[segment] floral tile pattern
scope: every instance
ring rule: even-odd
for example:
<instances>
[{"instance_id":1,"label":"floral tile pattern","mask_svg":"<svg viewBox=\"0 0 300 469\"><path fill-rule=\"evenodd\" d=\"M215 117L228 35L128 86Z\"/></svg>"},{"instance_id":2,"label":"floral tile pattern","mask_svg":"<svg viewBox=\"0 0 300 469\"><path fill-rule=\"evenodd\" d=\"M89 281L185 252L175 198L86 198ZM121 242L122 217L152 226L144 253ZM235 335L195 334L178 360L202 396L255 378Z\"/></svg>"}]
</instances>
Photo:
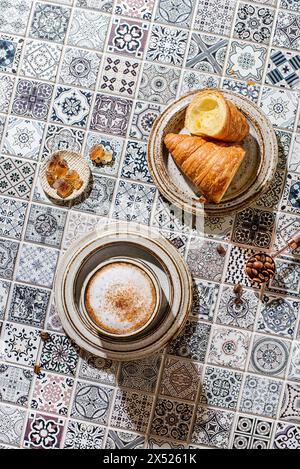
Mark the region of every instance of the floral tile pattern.
<instances>
[{"instance_id":1,"label":"floral tile pattern","mask_svg":"<svg viewBox=\"0 0 300 469\"><path fill-rule=\"evenodd\" d=\"M47 287L51 287L53 282L55 272L58 258L58 251L53 249L36 246L32 244L23 244L21 250L21 257L17 271L17 280L31 283Z\"/></svg>"},{"instance_id":2,"label":"floral tile pattern","mask_svg":"<svg viewBox=\"0 0 300 469\"><path fill-rule=\"evenodd\" d=\"M139 61L131 59L130 57L112 56L105 57L104 70L100 86L100 90L102 91L117 93L125 96L132 97L134 96L139 75L140 65Z\"/></svg>"},{"instance_id":3,"label":"floral tile pattern","mask_svg":"<svg viewBox=\"0 0 300 469\"><path fill-rule=\"evenodd\" d=\"M223 81L222 88L225 89L236 92L256 103L258 102L260 90L260 86L253 84L250 79L250 81L246 82L239 81L231 79L226 79L226 77Z\"/></svg>"},{"instance_id":4,"label":"floral tile pattern","mask_svg":"<svg viewBox=\"0 0 300 469\"><path fill-rule=\"evenodd\" d=\"M122 178L131 179L143 182L151 183L152 181L148 168L147 163L147 146L145 143L130 141L128 141L127 146L125 151L125 155L121 175Z\"/></svg>"},{"instance_id":5,"label":"floral tile pattern","mask_svg":"<svg viewBox=\"0 0 300 469\"><path fill-rule=\"evenodd\" d=\"M107 50L111 53L118 53L138 58L142 58L144 53L145 47L147 40L149 25L146 23L141 23L137 21L125 20L125 19L117 17L113 19Z\"/></svg>"},{"instance_id":6,"label":"floral tile pattern","mask_svg":"<svg viewBox=\"0 0 300 469\"><path fill-rule=\"evenodd\" d=\"M103 442L105 435L105 429L99 426L73 420L69 420L68 426L65 438L64 447L66 449L71 449L76 450L83 449L87 450L94 449L101 449L103 446Z\"/></svg>"},{"instance_id":7,"label":"floral tile pattern","mask_svg":"<svg viewBox=\"0 0 300 469\"><path fill-rule=\"evenodd\" d=\"M242 394L242 399L240 405L240 411L261 415L268 417L275 417L276 415L282 390L282 382L264 377L260 377L252 375L247 375Z\"/></svg>"},{"instance_id":8,"label":"floral tile pattern","mask_svg":"<svg viewBox=\"0 0 300 469\"><path fill-rule=\"evenodd\" d=\"M0 67L0 72L8 72L13 74L17 73L24 40L17 37L3 34L0 34L0 48L1 52Z\"/></svg>"},{"instance_id":9,"label":"floral tile pattern","mask_svg":"<svg viewBox=\"0 0 300 469\"><path fill-rule=\"evenodd\" d=\"M52 246L60 247L67 215L65 211L58 209L36 205L31 205L25 236L26 241L31 241Z\"/></svg>"},{"instance_id":10,"label":"floral tile pattern","mask_svg":"<svg viewBox=\"0 0 300 469\"><path fill-rule=\"evenodd\" d=\"M28 19L30 14L31 6L31 0L17 0L13 2L2 2L1 9L1 31L13 34L18 34L22 35L25 34Z\"/></svg>"},{"instance_id":11,"label":"floral tile pattern","mask_svg":"<svg viewBox=\"0 0 300 469\"><path fill-rule=\"evenodd\" d=\"M126 182L121 180L118 187L118 192L115 200L115 204L113 214L113 218L126 221L138 221L144 224L149 224L151 212L151 208L156 190L154 187L151 187L140 184Z\"/></svg>"},{"instance_id":12,"label":"floral tile pattern","mask_svg":"<svg viewBox=\"0 0 300 469\"><path fill-rule=\"evenodd\" d=\"M269 376L284 376L288 361L289 355L290 344L286 341L280 339L262 336L256 336L252 347L250 361L249 370L254 372L263 374Z\"/></svg>"},{"instance_id":13,"label":"floral tile pattern","mask_svg":"<svg viewBox=\"0 0 300 469\"><path fill-rule=\"evenodd\" d=\"M278 448L300 449L300 326L299 322L300 268L300 249L290 250L276 259L277 273L263 291L251 284L244 272L245 259L258 250L280 249L299 228L300 184L299 94L300 84L300 0L196 0L0 0L0 398L0 448L77 449L203 449L207 448L260 449ZM63 252L83 235L109 223L114 219L133 221L155 227L185 257L192 274L193 299L188 321L180 334L159 354L140 360L120 362L94 356L81 350L65 335L52 289L58 263ZM182 95L206 87L232 91L255 103L270 119L277 137L279 157L272 184L253 205L231 216L197 218L173 206L158 193L147 166L147 144L154 121L164 108ZM57 150L69 150L81 153L91 168L90 184L84 194L72 203L54 203L44 195L40 180L41 163ZM89 151L94 144L101 144L114 155L109 165L94 165L89 159ZM243 289L237 294L237 283Z\"/></svg>"},{"instance_id":14,"label":"floral tile pattern","mask_svg":"<svg viewBox=\"0 0 300 469\"><path fill-rule=\"evenodd\" d=\"M14 78L10 76L0 75L0 112L7 113L8 111L12 96L14 85L15 80Z\"/></svg>"},{"instance_id":15,"label":"floral tile pattern","mask_svg":"<svg viewBox=\"0 0 300 469\"><path fill-rule=\"evenodd\" d=\"M8 315L8 320L15 322L25 324L39 328L42 328L44 324L50 297L50 292L44 289L20 284L14 284Z\"/></svg>"},{"instance_id":16,"label":"floral tile pattern","mask_svg":"<svg viewBox=\"0 0 300 469\"><path fill-rule=\"evenodd\" d=\"M191 317L202 319L208 321L212 321L216 307L219 290L219 286L215 284L210 282L206 282L202 280L194 279L193 286L193 303L191 313Z\"/></svg>"},{"instance_id":17,"label":"floral tile pattern","mask_svg":"<svg viewBox=\"0 0 300 469\"><path fill-rule=\"evenodd\" d=\"M52 333L50 336L49 340L44 343L42 350L40 359L41 361L41 366L43 370L56 372L68 375L75 375L77 367L79 356L79 348L66 336Z\"/></svg>"},{"instance_id":18,"label":"floral tile pattern","mask_svg":"<svg viewBox=\"0 0 300 469\"><path fill-rule=\"evenodd\" d=\"M201 389L200 399L199 403L203 405L210 405L230 409L236 409L239 396L241 390L242 378L242 374L232 371L217 368L209 366L206 369Z\"/></svg>"},{"instance_id":19,"label":"floral tile pattern","mask_svg":"<svg viewBox=\"0 0 300 469\"><path fill-rule=\"evenodd\" d=\"M222 449L228 449L230 436L232 429L234 414L226 411L216 410L199 406L197 410L196 420L195 422L191 439L192 443L201 444Z\"/></svg>"},{"instance_id":20,"label":"floral tile pattern","mask_svg":"<svg viewBox=\"0 0 300 469\"><path fill-rule=\"evenodd\" d=\"M8 121L2 151L2 153L18 157L30 158L34 160L38 159L43 136L44 130L44 124L37 121L12 117Z\"/></svg>"},{"instance_id":21,"label":"floral tile pattern","mask_svg":"<svg viewBox=\"0 0 300 469\"><path fill-rule=\"evenodd\" d=\"M185 327L179 336L170 344L168 348L168 352L173 355L189 358L203 363L205 359L211 328L211 326L207 324L193 321L188 321Z\"/></svg>"},{"instance_id":22,"label":"floral tile pattern","mask_svg":"<svg viewBox=\"0 0 300 469\"><path fill-rule=\"evenodd\" d=\"M95 52L68 47L65 51L60 72L60 81L65 84L80 86L85 88L94 89L95 87L101 61L101 55Z\"/></svg>"},{"instance_id":23,"label":"floral tile pattern","mask_svg":"<svg viewBox=\"0 0 300 469\"><path fill-rule=\"evenodd\" d=\"M294 50L299 51L300 43L300 16L290 12L280 10L278 14L277 22L273 42L274 45L281 47L285 47Z\"/></svg>"},{"instance_id":24,"label":"floral tile pattern","mask_svg":"<svg viewBox=\"0 0 300 469\"><path fill-rule=\"evenodd\" d=\"M153 25L147 52L147 59L151 61L179 66L183 63L184 55L186 48L188 35L186 31L178 29L172 29L166 26Z\"/></svg>"},{"instance_id":25,"label":"floral tile pattern","mask_svg":"<svg viewBox=\"0 0 300 469\"><path fill-rule=\"evenodd\" d=\"M286 421L293 423L300 424L300 409L299 405L300 393L300 385L296 384L292 384L286 383L284 391L283 399L281 407L280 415L280 419Z\"/></svg>"},{"instance_id":26,"label":"floral tile pattern","mask_svg":"<svg viewBox=\"0 0 300 469\"><path fill-rule=\"evenodd\" d=\"M274 22L274 10L269 8L260 7L246 3L240 3L238 10L234 32L234 36L243 40L250 40L254 42L267 44L270 42L273 20Z\"/></svg>"},{"instance_id":27,"label":"floral tile pattern","mask_svg":"<svg viewBox=\"0 0 300 469\"><path fill-rule=\"evenodd\" d=\"M162 104L167 104L175 99L179 81L180 73L177 69L160 65L146 63L143 69L141 81L139 88L138 98L148 101L155 102Z\"/></svg>"},{"instance_id":28,"label":"floral tile pattern","mask_svg":"<svg viewBox=\"0 0 300 469\"><path fill-rule=\"evenodd\" d=\"M59 122L67 125L71 125L79 127L86 127L87 119L90 109L92 94L89 92L80 90L73 88L57 87L56 94L53 104L51 119L54 122Z\"/></svg>"},{"instance_id":29,"label":"floral tile pattern","mask_svg":"<svg viewBox=\"0 0 300 469\"><path fill-rule=\"evenodd\" d=\"M82 11L75 8L67 41L70 45L92 49L99 51L102 51L104 47L104 43L107 32L109 21L109 17L98 13L86 11Z\"/></svg>"},{"instance_id":30,"label":"floral tile pattern","mask_svg":"<svg viewBox=\"0 0 300 469\"><path fill-rule=\"evenodd\" d=\"M21 74L30 78L48 80L52 82L55 81L56 76L60 60L62 48L60 45L53 43L48 43L43 41L29 40L26 44L21 70Z\"/></svg>"},{"instance_id":31,"label":"floral tile pattern","mask_svg":"<svg viewBox=\"0 0 300 469\"><path fill-rule=\"evenodd\" d=\"M49 110L50 102L53 91L53 86L47 83L38 82L24 79L19 79L14 96L12 107L12 113L20 116L24 116L42 120L46 120Z\"/></svg>"},{"instance_id":32,"label":"floral tile pattern","mask_svg":"<svg viewBox=\"0 0 300 469\"><path fill-rule=\"evenodd\" d=\"M200 0L194 24L195 29L210 33L210 32L214 32L220 35L224 35L226 36L230 34L231 26L233 20L235 8L235 0L225 0L221 2L217 0Z\"/></svg>"},{"instance_id":33,"label":"floral tile pattern","mask_svg":"<svg viewBox=\"0 0 300 469\"><path fill-rule=\"evenodd\" d=\"M191 25L193 13L195 6L194 2L190 0L185 0L179 5L177 0L159 0L156 11L156 15L155 20L161 23L170 24L174 26L190 27Z\"/></svg>"},{"instance_id":34,"label":"floral tile pattern","mask_svg":"<svg viewBox=\"0 0 300 469\"><path fill-rule=\"evenodd\" d=\"M137 434L120 431L109 430L106 442L105 449L143 449L145 441L143 437Z\"/></svg>"},{"instance_id":35,"label":"floral tile pattern","mask_svg":"<svg viewBox=\"0 0 300 469\"><path fill-rule=\"evenodd\" d=\"M239 301L236 301L236 296L233 291L233 288L229 287L224 287L221 292L219 309L217 315L217 322L225 325L247 329L253 329L254 324L259 303L258 295L254 292L249 290L243 289Z\"/></svg>"},{"instance_id":36,"label":"floral tile pattern","mask_svg":"<svg viewBox=\"0 0 300 469\"><path fill-rule=\"evenodd\" d=\"M232 240L237 243L249 245L262 248L266 248L270 247L275 221L275 215L270 212L266 212L250 208L237 214L233 231Z\"/></svg>"},{"instance_id":37,"label":"floral tile pattern","mask_svg":"<svg viewBox=\"0 0 300 469\"><path fill-rule=\"evenodd\" d=\"M59 150L68 150L78 152L80 153L82 149L84 136L84 131L79 129L68 128L53 124L49 124L47 129L46 134L42 156L44 158Z\"/></svg>"},{"instance_id":38,"label":"floral tile pattern","mask_svg":"<svg viewBox=\"0 0 300 469\"><path fill-rule=\"evenodd\" d=\"M7 240L0 238L0 277L7 279L12 279L16 260L17 255L19 247L19 243L13 241Z\"/></svg>"},{"instance_id":39,"label":"floral tile pattern","mask_svg":"<svg viewBox=\"0 0 300 469\"><path fill-rule=\"evenodd\" d=\"M10 282L2 280L0 282L0 319L2 319L4 318L7 302L10 289Z\"/></svg>"},{"instance_id":40,"label":"floral tile pattern","mask_svg":"<svg viewBox=\"0 0 300 469\"><path fill-rule=\"evenodd\" d=\"M125 136L127 129L132 107L132 101L128 99L124 99L102 94L97 94L90 129L102 132L107 132L107 133L119 136Z\"/></svg>"},{"instance_id":41,"label":"floral tile pattern","mask_svg":"<svg viewBox=\"0 0 300 469\"><path fill-rule=\"evenodd\" d=\"M155 0L145 0L142 2L137 2L134 0L117 0L115 8L115 13L122 16L125 16L147 20L151 20L152 14L153 9L155 4Z\"/></svg>"},{"instance_id":42,"label":"floral tile pattern","mask_svg":"<svg viewBox=\"0 0 300 469\"><path fill-rule=\"evenodd\" d=\"M225 366L231 368L244 369L245 367L250 341L250 334L246 332L218 327L213 330L209 354L208 361L214 364Z\"/></svg>"},{"instance_id":43,"label":"floral tile pattern","mask_svg":"<svg viewBox=\"0 0 300 469\"><path fill-rule=\"evenodd\" d=\"M39 39L44 39L55 42L62 43L65 37L70 15L71 10L68 8L57 5L57 6L49 4L37 3L35 6L31 25L30 34L31 37ZM49 22L49 17L51 19Z\"/></svg>"},{"instance_id":44,"label":"floral tile pattern","mask_svg":"<svg viewBox=\"0 0 300 469\"><path fill-rule=\"evenodd\" d=\"M39 335L39 331L30 327L11 323L6 323L4 328L3 343L4 341L3 350L4 360L21 365L34 366L37 355L40 340Z\"/></svg>"},{"instance_id":45,"label":"floral tile pattern","mask_svg":"<svg viewBox=\"0 0 300 469\"><path fill-rule=\"evenodd\" d=\"M75 393L71 415L73 417L101 424L106 424L108 421L108 416L112 398L113 389L106 387L82 382L78 382Z\"/></svg>"},{"instance_id":46,"label":"floral tile pattern","mask_svg":"<svg viewBox=\"0 0 300 469\"><path fill-rule=\"evenodd\" d=\"M61 444L64 426L65 423L63 419L58 417L50 416L34 412L30 412L27 422L24 440L24 448L39 449L59 449Z\"/></svg>"},{"instance_id":47,"label":"floral tile pattern","mask_svg":"<svg viewBox=\"0 0 300 469\"><path fill-rule=\"evenodd\" d=\"M98 382L105 384L112 385L116 384L116 378L118 371L118 363L114 361L94 356L87 352L83 352L79 372L79 377L86 380Z\"/></svg>"},{"instance_id":48,"label":"floral tile pattern","mask_svg":"<svg viewBox=\"0 0 300 469\"><path fill-rule=\"evenodd\" d=\"M25 422L26 412L17 408L8 405L0 404L0 442L8 444L15 446L19 446L21 442L22 432Z\"/></svg>"},{"instance_id":49,"label":"floral tile pattern","mask_svg":"<svg viewBox=\"0 0 300 469\"><path fill-rule=\"evenodd\" d=\"M14 238L18 240L21 239L22 232L24 227L25 217L27 209L27 203L25 202L11 199L0 197L0 220L1 224L0 231L0 235L2 236Z\"/></svg>"},{"instance_id":50,"label":"floral tile pattern","mask_svg":"<svg viewBox=\"0 0 300 469\"><path fill-rule=\"evenodd\" d=\"M62 415L67 415L68 409L70 403L74 381L73 379L59 375L55 375L48 373L40 372L36 379L34 386L31 404L31 408L44 412L47 412Z\"/></svg>"},{"instance_id":51,"label":"floral tile pattern","mask_svg":"<svg viewBox=\"0 0 300 469\"><path fill-rule=\"evenodd\" d=\"M296 321L299 313L300 305L298 301L270 296L265 295L263 299L263 307L260 312L257 328L260 331L292 338L294 336Z\"/></svg>"},{"instance_id":52,"label":"floral tile pattern","mask_svg":"<svg viewBox=\"0 0 300 469\"><path fill-rule=\"evenodd\" d=\"M265 63L267 50L265 47L261 47L247 43L244 43L240 41L232 41L227 65L226 74L230 76L234 73L236 77L245 80L253 80L259 83L262 79Z\"/></svg>"},{"instance_id":53,"label":"floral tile pattern","mask_svg":"<svg viewBox=\"0 0 300 469\"><path fill-rule=\"evenodd\" d=\"M151 128L155 120L160 113L162 109L161 105L157 104L152 104L137 101L135 106L134 111L130 133L129 135L134 138L147 141L150 134Z\"/></svg>"},{"instance_id":54,"label":"floral tile pattern","mask_svg":"<svg viewBox=\"0 0 300 469\"><path fill-rule=\"evenodd\" d=\"M187 440L193 411L193 406L188 404L166 399L160 398L157 401L152 422L151 430L150 431L152 435L162 436L165 438L171 438L177 440L183 441Z\"/></svg>"},{"instance_id":55,"label":"floral tile pattern","mask_svg":"<svg viewBox=\"0 0 300 469\"><path fill-rule=\"evenodd\" d=\"M203 278L209 280L217 281L221 281L224 265L225 257L220 255L217 250L218 244L213 241L211 241L200 239L195 239L191 242L188 254L187 259L188 264L193 276L199 278ZM207 261L210 265L210 269L208 270ZM226 251L226 246L224 248Z\"/></svg>"},{"instance_id":56,"label":"floral tile pattern","mask_svg":"<svg viewBox=\"0 0 300 469\"><path fill-rule=\"evenodd\" d=\"M296 449L300 449L300 427L288 424L282 423L277 424L276 432L274 440L273 448L276 449L285 449L283 450L290 449L294 450Z\"/></svg>"},{"instance_id":57,"label":"floral tile pattern","mask_svg":"<svg viewBox=\"0 0 300 469\"><path fill-rule=\"evenodd\" d=\"M290 91L281 89L277 90L265 87L263 90L262 97L261 106L263 110L269 117L272 123L276 127L280 127L286 129L292 130L294 126L298 102L297 95Z\"/></svg>"},{"instance_id":58,"label":"floral tile pattern","mask_svg":"<svg viewBox=\"0 0 300 469\"><path fill-rule=\"evenodd\" d=\"M29 200L34 178L36 167L36 163L31 163L17 159L11 158L0 157L0 194L24 199Z\"/></svg>"},{"instance_id":59,"label":"floral tile pattern","mask_svg":"<svg viewBox=\"0 0 300 469\"><path fill-rule=\"evenodd\" d=\"M4 364L0 364L0 381L1 385L0 398L2 402L6 402L18 405L24 407L28 404L29 395L31 387L33 376L33 372L25 368L20 368L12 365Z\"/></svg>"}]
</instances>

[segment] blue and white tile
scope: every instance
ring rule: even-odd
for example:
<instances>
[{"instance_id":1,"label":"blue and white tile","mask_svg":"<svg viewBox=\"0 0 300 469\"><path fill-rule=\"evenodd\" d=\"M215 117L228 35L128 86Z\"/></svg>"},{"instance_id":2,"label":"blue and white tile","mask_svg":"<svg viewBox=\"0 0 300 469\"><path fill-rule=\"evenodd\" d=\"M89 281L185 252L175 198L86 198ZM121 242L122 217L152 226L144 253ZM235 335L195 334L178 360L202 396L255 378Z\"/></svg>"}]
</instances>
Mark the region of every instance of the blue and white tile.
<instances>
[{"instance_id":1,"label":"blue and white tile","mask_svg":"<svg viewBox=\"0 0 300 469\"><path fill-rule=\"evenodd\" d=\"M21 239L22 234L24 226L25 218L28 204L26 202L15 200L10 198L6 198L0 197L0 220L1 224L0 229L0 236L10 237L19 240Z\"/></svg>"},{"instance_id":2,"label":"blue and white tile","mask_svg":"<svg viewBox=\"0 0 300 469\"><path fill-rule=\"evenodd\" d=\"M59 251L53 249L31 244L23 244L21 248L20 258L17 270L16 277L18 281L21 281L47 287L52 287L57 263Z\"/></svg>"},{"instance_id":3,"label":"blue and white tile","mask_svg":"<svg viewBox=\"0 0 300 469\"><path fill-rule=\"evenodd\" d=\"M112 217L120 220L138 222L145 224L149 224L153 202L156 190L153 186L148 186L141 184L129 182L121 180L118 186L113 209Z\"/></svg>"},{"instance_id":4,"label":"blue and white tile","mask_svg":"<svg viewBox=\"0 0 300 469\"><path fill-rule=\"evenodd\" d=\"M90 110L92 98L92 92L80 90L76 88L71 88L59 86L56 91L55 98L53 104L51 118L52 122L56 122L81 128L85 128L87 125L87 120Z\"/></svg>"},{"instance_id":5,"label":"blue and white tile","mask_svg":"<svg viewBox=\"0 0 300 469\"><path fill-rule=\"evenodd\" d=\"M45 124L34 120L12 117L8 119L3 145L2 152L4 154L20 157L28 158L34 160L38 160L44 132Z\"/></svg>"}]
</instances>

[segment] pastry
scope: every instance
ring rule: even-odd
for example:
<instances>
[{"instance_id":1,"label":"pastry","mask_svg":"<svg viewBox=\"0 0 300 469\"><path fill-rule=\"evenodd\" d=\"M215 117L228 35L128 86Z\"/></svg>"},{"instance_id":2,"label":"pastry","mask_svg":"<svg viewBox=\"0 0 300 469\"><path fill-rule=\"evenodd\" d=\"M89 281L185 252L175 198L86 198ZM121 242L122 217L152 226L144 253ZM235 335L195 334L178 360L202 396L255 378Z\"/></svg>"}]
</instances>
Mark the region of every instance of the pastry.
<instances>
[{"instance_id":1,"label":"pastry","mask_svg":"<svg viewBox=\"0 0 300 469\"><path fill-rule=\"evenodd\" d=\"M187 135L170 133L165 136L164 142L179 167L182 171L199 190L206 200L215 203L219 203L222 199L241 164L246 152L240 144L232 144L214 141L209 141L201 137Z\"/></svg>"},{"instance_id":2,"label":"pastry","mask_svg":"<svg viewBox=\"0 0 300 469\"><path fill-rule=\"evenodd\" d=\"M192 135L204 136L228 142L240 142L246 137L249 132L249 126L245 117L232 102L224 98L223 94L219 91L211 89L205 89L194 96L186 111L185 126Z\"/></svg>"}]
</instances>

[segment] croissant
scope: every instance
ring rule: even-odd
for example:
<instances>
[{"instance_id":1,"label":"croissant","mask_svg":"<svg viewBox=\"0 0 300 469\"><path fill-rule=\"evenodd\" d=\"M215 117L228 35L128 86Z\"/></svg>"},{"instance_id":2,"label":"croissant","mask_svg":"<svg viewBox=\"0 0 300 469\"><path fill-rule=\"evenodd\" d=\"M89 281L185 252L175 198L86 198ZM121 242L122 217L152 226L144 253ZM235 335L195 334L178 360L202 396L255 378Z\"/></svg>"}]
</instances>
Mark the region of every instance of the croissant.
<instances>
[{"instance_id":1,"label":"croissant","mask_svg":"<svg viewBox=\"0 0 300 469\"><path fill-rule=\"evenodd\" d=\"M181 135L170 133L165 136L164 142L179 167L182 171L200 191L206 200L216 203L221 201L237 171L246 153L243 147L238 144L232 144L208 141L201 137L186 135Z\"/></svg>"},{"instance_id":2,"label":"croissant","mask_svg":"<svg viewBox=\"0 0 300 469\"><path fill-rule=\"evenodd\" d=\"M229 142L240 142L246 137L249 131L249 126L245 117L236 107L231 101L225 99L222 93L216 90L206 89L196 94L193 98L186 111L185 126L191 134L202 136L207 136L212 138Z\"/></svg>"}]
</instances>

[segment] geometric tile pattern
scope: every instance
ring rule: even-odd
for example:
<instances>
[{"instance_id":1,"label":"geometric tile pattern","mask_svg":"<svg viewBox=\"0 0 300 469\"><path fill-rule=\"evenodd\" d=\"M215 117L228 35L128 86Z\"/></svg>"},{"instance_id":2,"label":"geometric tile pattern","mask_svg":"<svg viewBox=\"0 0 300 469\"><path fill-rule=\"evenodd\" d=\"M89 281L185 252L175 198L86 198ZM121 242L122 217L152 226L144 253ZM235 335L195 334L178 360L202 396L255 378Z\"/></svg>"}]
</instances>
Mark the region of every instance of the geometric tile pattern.
<instances>
[{"instance_id":1,"label":"geometric tile pattern","mask_svg":"<svg viewBox=\"0 0 300 469\"><path fill-rule=\"evenodd\" d=\"M299 92L300 88L300 8L298 0L183 0L0 0L0 448L77 449L195 449L208 448L261 449L278 448L300 449L300 249L277 258L277 274L263 293L245 278L244 261L253 252L280 247L300 226ZM115 219L132 221L156 227L186 259L193 278L193 303L187 325L162 352L150 357L120 363L84 352L64 334L52 290L57 266L63 251L84 234ZM204 87L219 88L241 94L259 106L274 126L279 148L279 160L272 184L256 204L228 217L206 217L203 223L169 203L159 194L151 178L147 162L147 143L155 119L169 103L186 93ZM72 204L56 204L44 195L38 175L41 163L56 150L71 150L81 153L87 161L90 148L98 142L114 153L111 165L90 165L92 176L87 192ZM239 298L234 291L237 282L243 287ZM42 340L41 332L49 331L49 338ZM41 373L34 373L34 364L40 365Z\"/></svg>"}]
</instances>

